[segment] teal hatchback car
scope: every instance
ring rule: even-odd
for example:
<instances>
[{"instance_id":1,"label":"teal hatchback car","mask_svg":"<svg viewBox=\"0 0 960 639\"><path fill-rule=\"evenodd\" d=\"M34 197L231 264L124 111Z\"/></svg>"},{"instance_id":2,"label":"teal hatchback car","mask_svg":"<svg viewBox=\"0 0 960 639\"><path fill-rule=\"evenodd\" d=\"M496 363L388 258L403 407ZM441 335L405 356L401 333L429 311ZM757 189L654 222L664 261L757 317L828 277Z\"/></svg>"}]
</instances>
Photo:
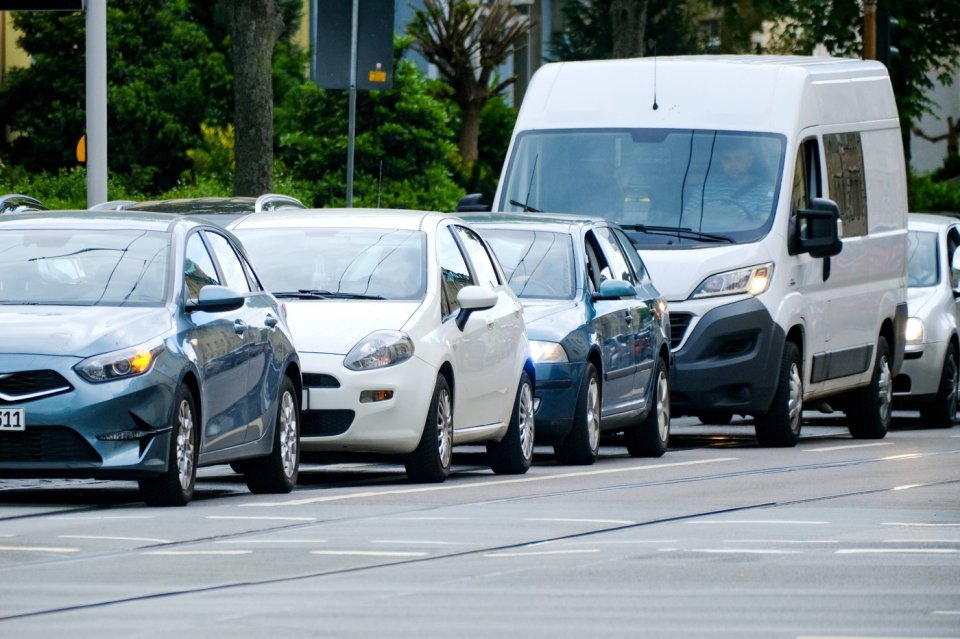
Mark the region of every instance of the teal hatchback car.
<instances>
[{"instance_id":1,"label":"teal hatchback car","mask_svg":"<svg viewBox=\"0 0 960 639\"><path fill-rule=\"evenodd\" d=\"M507 276L508 282L524 305L525 319L536 371L535 405L538 443L552 443L559 462L571 464L592 464L597 457L601 432L623 432L628 452L634 456L661 456L668 446L670 421L669 382L670 371L669 318L666 302L653 284L633 244L616 224L597 218L547 214L462 214L493 248Z\"/></svg>"},{"instance_id":2,"label":"teal hatchback car","mask_svg":"<svg viewBox=\"0 0 960 639\"><path fill-rule=\"evenodd\" d=\"M290 492L296 483L299 464L299 409L301 390L299 363L282 310L275 298L262 288L238 241L225 230L183 216L57 211L0 216L0 477L88 477L138 480L141 496L150 505L185 505L193 496L198 466L230 462L254 492Z\"/></svg>"}]
</instances>

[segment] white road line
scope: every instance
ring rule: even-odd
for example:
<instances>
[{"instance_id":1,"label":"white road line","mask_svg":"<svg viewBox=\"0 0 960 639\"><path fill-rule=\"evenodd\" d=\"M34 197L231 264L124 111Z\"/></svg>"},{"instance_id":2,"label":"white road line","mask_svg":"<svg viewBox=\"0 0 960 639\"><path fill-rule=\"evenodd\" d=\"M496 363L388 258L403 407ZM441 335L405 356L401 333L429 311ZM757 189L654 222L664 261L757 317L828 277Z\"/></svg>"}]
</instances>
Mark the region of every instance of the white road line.
<instances>
[{"instance_id":1,"label":"white road line","mask_svg":"<svg viewBox=\"0 0 960 639\"><path fill-rule=\"evenodd\" d=\"M492 480L466 484L448 483L442 485L404 489L363 492L269 503L265 502L240 504L239 507L271 507L304 505L325 502L395 495L472 489L509 484L529 483L622 473L657 470L668 468L736 461L739 458L722 457L703 460L657 464L568 473L512 479L499 478Z\"/></svg>"},{"instance_id":2,"label":"white road line","mask_svg":"<svg viewBox=\"0 0 960 639\"><path fill-rule=\"evenodd\" d=\"M836 544L840 543L839 540L798 540L776 539L726 539L721 541L724 543L731 543L735 544L742 543L761 543L784 544Z\"/></svg>"},{"instance_id":3,"label":"white road line","mask_svg":"<svg viewBox=\"0 0 960 639\"><path fill-rule=\"evenodd\" d=\"M55 516L50 519L65 520L134 520L138 520L155 519L157 516L149 515L132 515L128 516Z\"/></svg>"},{"instance_id":4,"label":"white road line","mask_svg":"<svg viewBox=\"0 0 960 639\"><path fill-rule=\"evenodd\" d=\"M389 519L396 521L469 521L474 518L468 517L396 517Z\"/></svg>"},{"instance_id":5,"label":"white road line","mask_svg":"<svg viewBox=\"0 0 960 639\"><path fill-rule=\"evenodd\" d=\"M960 553L960 549L932 548L855 548L851 549L844 549L836 550L834 554L953 554Z\"/></svg>"},{"instance_id":6,"label":"white road line","mask_svg":"<svg viewBox=\"0 0 960 639\"><path fill-rule=\"evenodd\" d=\"M79 552L79 548L59 547L22 546L0 546L0 551L14 551L31 552L54 553L70 553Z\"/></svg>"},{"instance_id":7,"label":"white road line","mask_svg":"<svg viewBox=\"0 0 960 639\"><path fill-rule=\"evenodd\" d=\"M893 455L881 458L879 459L882 461L886 461L908 459L915 459L924 457L924 455L919 453L907 453L905 454Z\"/></svg>"},{"instance_id":8,"label":"white road line","mask_svg":"<svg viewBox=\"0 0 960 639\"><path fill-rule=\"evenodd\" d=\"M524 518L523 521L536 522L550 522L573 523L585 523L608 524L612 524L635 525L637 522L629 520L592 519L563 518Z\"/></svg>"},{"instance_id":9,"label":"white road line","mask_svg":"<svg viewBox=\"0 0 960 639\"><path fill-rule=\"evenodd\" d=\"M758 524L765 525L769 524L780 525L826 525L830 523L826 521L808 520L694 520L684 522L685 524L694 525L736 524Z\"/></svg>"},{"instance_id":10,"label":"white road line","mask_svg":"<svg viewBox=\"0 0 960 639\"><path fill-rule=\"evenodd\" d=\"M886 635L880 636L872 635L868 636L856 635L857 636L849 635L811 636L805 635L803 636L797 636L797 639L960 639L960 637L938 637L940 638L922 637L892 636Z\"/></svg>"},{"instance_id":11,"label":"white road line","mask_svg":"<svg viewBox=\"0 0 960 639\"><path fill-rule=\"evenodd\" d=\"M5 538L10 538L16 536L13 534L0 534L0 537Z\"/></svg>"},{"instance_id":12,"label":"white road line","mask_svg":"<svg viewBox=\"0 0 960 639\"><path fill-rule=\"evenodd\" d=\"M313 517L283 517L279 516L275 517L267 516L219 516L213 515L205 517L208 519L215 520L253 520L276 521L299 521L312 522L317 520Z\"/></svg>"},{"instance_id":13,"label":"white road line","mask_svg":"<svg viewBox=\"0 0 960 639\"><path fill-rule=\"evenodd\" d=\"M412 557L419 557L428 556L430 553L411 551L407 552L401 551L373 551L351 550L314 550L309 553L316 555L341 556L387 557L401 558Z\"/></svg>"},{"instance_id":14,"label":"white road line","mask_svg":"<svg viewBox=\"0 0 960 639\"><path fill-rule=\"evenodd\" d=\"M813 448L803 448L801 449L807 452L824 452L840 450L855 449L879 446L888 446L892 445L892 442L874 442L876 443L852 444L841 445Z\"/></svg>"},{"instance_id":15,"label":"white road line","mask_svg":"<svg viewBox=\"0 0 960 639\"><path fill-rule=\"evenodd\" d=\"M956 616L960 616L960 610L935 610L930 614L939 615Z\"/></svg>"},{"instance_id":16,"label":"white road line","mask_svg":"<svg viewBox=\"0 0 960 639\"><path fill-rule=\"evenodd\" d=\"M556 543L561 543L566 546L585 545L635 545L664 544L677 543L678 539L649 539L647 540L624 540L620 541L614 540L601 540L574 542L553 542Z\"/></svg>"},{"instance_id":17,"label":"white road line","mask_svg":"<svg viewBox=\"0 0 960 639\"><path fill-rule=\"evenodd\" d=\"M891 490L904 490L916 488L925 487L933 485L929 483L918 483L916 484L912 484L897 486Z\"/></svg>"},{"instance_id":18,"label":"white road line","mask_svg":"<svg viewBox=\"0 0 960 639\"><path fill-rule=\"evenodd\" d=\"M886 526L916 527L960 527L960 523L935 523L913 522L882 522L881 525Z\"/></svg>"},{"instance_id":19,"label":"white road line","mask_svg":"<svg viewBox=\"0 0 960 639\"><path fill-rule=\"evenodd\" d=\"M155 538L135 537L113 536L81 535L60 535L59 538L64 539L82 539L99 540L122 541L134 541L160 543L172 543L171 540Z\"/></svg>"},{"instance_id":20,"label":"white road line","mask_svg":"<svg viewBox=\"0 0 960 639\"><path fill-rule=\"evenodd\" d=\"M201 555L224 556L231 556L252 554L253 550L169 550L167 551L161 550L155 551L147 551L140 554L144 555L161 556L190 556Z\"/></svg>"},{"instance_id":21,"label":"white road line","mask_svg":"<svg viewBox=\"0 0 960 639\"><path fill-rule=\"evenodd\" d=\"M216 544L302 544L318 544L329 543L324 539L262 539L258 540L242 539L236 540L221 540L212 542Z\"/></svg>"},{"instance_id":22,"label":"white road line","mask_svg":"<svg viewBox=\"0 0 960 639\"><path fill-rule=\"evenodd\" d=\"M572 550L533 551L515 552L508 552L486 553L481 556L485 557L495 558L510 557L543 556L550 555L588 554L599 553L599 549L576 549Z\"/></svg>"},{"instance_id":23,"label":"white road line","mask_svg":"<svg viewBox=\"0 0 960 639\"><path fill-rule=\"evenodd\" d=\"M449 546L462 546L471 545L467 542L445 541L423 540L370 540L371 544L404 545L426 545Z\"/></svg>"},{"instance_id":24,"label":"white road line","mask_svg":"<svg viewBox=\"0 0 960 639\"><path fill-rule=\"evenodd\" d=\"M938 543L949 544L960 544L960 538L956 538L952 539L899 539L883 540L883 543L887 543L922 544Z\"/></svg>"},{"instance_id":25,"label":"white road line","mask_svg":"<svg viewBox=\"0 0 960 639\"><path fill-rule=\"evenodd\" d=\"M715 554L759 554L763 555L767 554L776 555L792 555L803 554L803 551L795 550L763 549L716 548L714 549L692 549L687 552Z\"/></svg>"}]
</instances>

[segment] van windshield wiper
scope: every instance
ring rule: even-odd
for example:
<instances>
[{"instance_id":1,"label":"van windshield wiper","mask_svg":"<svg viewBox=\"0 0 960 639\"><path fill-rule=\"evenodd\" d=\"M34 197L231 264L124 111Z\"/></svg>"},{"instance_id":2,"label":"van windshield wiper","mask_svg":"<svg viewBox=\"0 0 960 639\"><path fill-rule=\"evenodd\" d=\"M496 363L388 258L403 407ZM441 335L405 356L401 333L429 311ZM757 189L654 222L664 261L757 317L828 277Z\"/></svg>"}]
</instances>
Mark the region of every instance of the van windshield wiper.
<instances>
[{"instance_id":1,"label":"van windshield wiper","mask_svg":"<svg viewBox=\"0 0 960 639\"><path fill-rule=\"evenodd\" d=\"M706 233L694 230L688 227L655 226L639 224L626 224L620 223L620 226L625 229L649 234L660 235L670 235L711 242L735 243L734 239L726 235Z\"/></svg>"},{"instance_id":2,"label":"van windshield wiper","mask_svg":"<svg viewBox=\"0 0 960 639\"><path fill-rule=\"evenodd\" d=\"M528 205L527 203L521 202L510 198L509 203L512 205L521 207L524 212L534 212L539 213L543 211Z\"/></svg>"},{"instance_id":3,"label":"van windshield wiper","mask_svg":"<svg viewBox=\"0 0 960 639\"><path fill-rule=\"evenodd\" d=\"M315 289L300 289L294 292L288 291L274 292L273 295L278 298L317 299L358 299L381 300L388 299L383 296L341 292L333 292L325 290Z\"/></svg>"}]
</instances>

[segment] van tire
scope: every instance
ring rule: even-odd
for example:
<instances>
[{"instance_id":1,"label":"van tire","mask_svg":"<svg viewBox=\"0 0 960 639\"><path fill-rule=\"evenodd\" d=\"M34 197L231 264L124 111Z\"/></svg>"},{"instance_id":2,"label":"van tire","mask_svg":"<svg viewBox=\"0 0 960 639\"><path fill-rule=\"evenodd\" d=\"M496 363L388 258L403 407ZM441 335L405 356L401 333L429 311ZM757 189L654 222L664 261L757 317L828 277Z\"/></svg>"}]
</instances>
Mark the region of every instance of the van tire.
<instances>
[{"instance_id":1,"label":"van tire","mask_svg":"<svg viewBox=\"0 0 960 639\"><path fill-rule=\"evenodd\" d=\"M852 437L856 439L881 439L885 437L889 429L892 413L892 376L890 366L890 351L886 338L881 336L878 340L873 373L869 384L852 395L846 415Z\"/></svg>"},{"instance_id":2,"label":"van tire","mask_svg":"<svg viewBox=\"0 0 960 639\"><path fill-rule=\"evenodd\" d=\"M562 464L575 465L589 465L594 463L598 457L601 426L601 391L598 374L594 365L588 362L583 375L577 399L571 430L565 438L553 447L557 461Z\"/></svg>"},{"instance_id":3,"label":"van tire","mask_svg":"<svg viewBox=\"0 0 960 639\"><path fill-rule=\"evenodd\" d=\"M951 344L947 350L944 360L941 377L937 394L935 398L921 407L920 414L925 426L937 428L951 428L956 420L957 415L958 387L960 380L958 373L958 359L956 351Z\"/></svg>"},{"instance_id":4,"label":"van tire","mask_svg":"<svg viewBox=\"0 0 960 639\"><path fill-rule=\"evenodd\" d=\"M658 357L654 375L652 394L653 404L649 409L646 416L639 422L626 429L624 433L624 441L630 457L660 457L666 452L669 442L670 412L669 373L668 366L662 358Z\"/></svg>"},{"instance_id":5,"label":"van tire","mask_svg":"<svg viewBox=\"0 0 960 639\"><path fill-rule=\"evenodd\" d=\"M766 447L793 447L798 443L802 426L803 386L802 363L799 350L795 343L787 341L784 345L776 390L768 412L755 417L755 430L757 439L760 445Z\"/></svg>"}]
</instances>

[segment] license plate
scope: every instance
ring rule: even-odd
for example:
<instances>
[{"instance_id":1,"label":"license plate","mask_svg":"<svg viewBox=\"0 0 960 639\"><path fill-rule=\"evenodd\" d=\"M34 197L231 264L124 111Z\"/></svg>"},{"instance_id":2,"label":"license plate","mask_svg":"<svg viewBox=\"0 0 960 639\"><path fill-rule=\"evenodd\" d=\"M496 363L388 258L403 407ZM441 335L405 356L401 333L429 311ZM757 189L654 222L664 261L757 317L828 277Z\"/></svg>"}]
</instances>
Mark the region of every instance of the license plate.
<instances>
[{"instance_id":1,"label":"license plate","mask_svg":"<svg viewBox=\"0 0 960 639\"><path fill-rule=\"evenodd\" d=\"M0 408L0 431L25 431L25 409L19 408Z\"/></svg>"}]
</instances>

